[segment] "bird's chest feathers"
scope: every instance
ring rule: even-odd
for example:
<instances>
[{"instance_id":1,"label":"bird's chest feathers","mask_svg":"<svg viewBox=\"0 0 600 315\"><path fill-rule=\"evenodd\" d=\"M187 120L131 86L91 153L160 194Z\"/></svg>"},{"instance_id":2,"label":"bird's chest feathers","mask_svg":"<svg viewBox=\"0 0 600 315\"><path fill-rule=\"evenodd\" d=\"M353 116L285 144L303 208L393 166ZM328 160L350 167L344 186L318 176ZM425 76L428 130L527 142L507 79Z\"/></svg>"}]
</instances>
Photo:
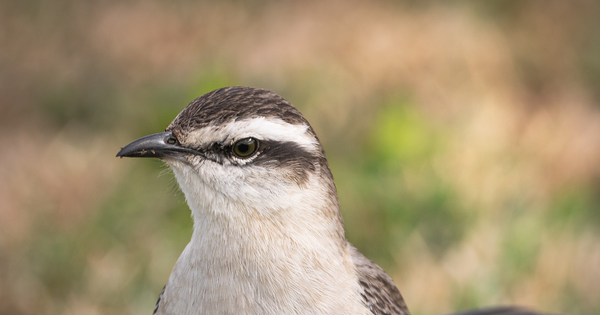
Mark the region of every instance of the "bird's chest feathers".
<instances>
[{"instance_id":1,"label":"bird's chest feathers","mask_svg":"<svg viewBox=\"0 0 600 315\"><path fill-rule=\"evenodd\" d=\"M248 185L249 179L221 182L210 178L216 178L214 171L199 172L202 177L183 168L174 167L174 171L194 216L194 232L190 242L180 257L167 284L159 314L293 314L364 314L355 273L347 248L342 226L337 217L337 205L317 183L308 183L305 190L273 181L271 185L257 184Z\"/></svg>"},{"instance_id":2,"label":"bird's chest feathers","mask_svg":"<svg viewBox=\"0 0 600 315\"><path fill-rule=\"evenodd\" d=\"M196 222L194 236L179 259L167 284L166 295L170 305L164 305L165 309L181 314L309 314L314 312L307 310L322 308L322 314L340 313L333 309L355 308L354 301L358 301L354 272L348 256L335 240L324 240L322 234L320 240L300 236L279 234L279 229L262 225L255 222L247 222L243 225L208 220L203 223ZM339 305L330 302L338 298L347 305ZM282 230L290 231L289 227L282 227Z\"/></svg>"}]
</instances>

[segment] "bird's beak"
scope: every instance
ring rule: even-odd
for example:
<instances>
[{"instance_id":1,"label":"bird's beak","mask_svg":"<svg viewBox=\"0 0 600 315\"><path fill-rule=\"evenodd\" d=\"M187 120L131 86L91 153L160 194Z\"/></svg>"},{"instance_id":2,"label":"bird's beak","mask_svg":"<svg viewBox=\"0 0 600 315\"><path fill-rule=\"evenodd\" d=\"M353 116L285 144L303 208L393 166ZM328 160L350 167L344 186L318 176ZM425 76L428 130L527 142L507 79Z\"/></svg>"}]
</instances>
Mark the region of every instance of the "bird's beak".
<instances>
[{"instance_id":1,"label":"bird's beak","mask_svg":"<svg viewBox=\"0 0 600 315\"><path fill-rule=\"evenodd\" d=\"M132 142L125 146L117 153L116 157L152 157L159 158L169 156L173 156L179 153L187 153L198 154L195 150L183 147L179 143L171 131L165 131L167 132L158 133L146 136Z\"/></svg>"}]
</instances>

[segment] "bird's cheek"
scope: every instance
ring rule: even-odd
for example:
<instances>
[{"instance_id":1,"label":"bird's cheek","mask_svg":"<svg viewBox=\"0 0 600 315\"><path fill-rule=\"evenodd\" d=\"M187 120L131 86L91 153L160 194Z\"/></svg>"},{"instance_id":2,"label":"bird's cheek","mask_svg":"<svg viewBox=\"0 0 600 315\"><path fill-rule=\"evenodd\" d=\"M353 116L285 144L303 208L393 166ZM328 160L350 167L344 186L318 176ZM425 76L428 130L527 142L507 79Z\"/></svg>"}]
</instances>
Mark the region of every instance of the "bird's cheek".
<instances>
[{"instance_id":1,"label":"bird's cheek","mask_svg":"<svg viewBox=\"0 0 600 315\"><path fill-rule=\"evenodd\" d=\"M226 193L230 190L240 189L238 188L244 184L244 177L238 168L206 161L200 165L195 170L195 174L198 180L208 186L211 186L214 190Z\"/></svg>"}]
</instances>

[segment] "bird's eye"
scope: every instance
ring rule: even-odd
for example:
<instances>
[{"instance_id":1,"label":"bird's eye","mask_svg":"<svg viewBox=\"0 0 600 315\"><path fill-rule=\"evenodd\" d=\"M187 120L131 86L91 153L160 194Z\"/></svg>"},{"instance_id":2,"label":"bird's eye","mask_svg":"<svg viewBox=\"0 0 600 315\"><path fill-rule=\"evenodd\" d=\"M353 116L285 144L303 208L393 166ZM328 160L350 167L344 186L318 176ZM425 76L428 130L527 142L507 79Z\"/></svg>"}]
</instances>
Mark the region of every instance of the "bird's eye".
<instances>
[{"instance_id":1,"label":"bird's eye","mask_svg":"<svg viewBox=\"0 0 600 315\"><path fill-rule=\"evenodd\" d=\"M253 138L247 138L236 141L233 146L233 150L234 155L240 158L247 158L254 154L258 149L259 145L258 140L257 140Z\"/></svg>"}]
</instances>

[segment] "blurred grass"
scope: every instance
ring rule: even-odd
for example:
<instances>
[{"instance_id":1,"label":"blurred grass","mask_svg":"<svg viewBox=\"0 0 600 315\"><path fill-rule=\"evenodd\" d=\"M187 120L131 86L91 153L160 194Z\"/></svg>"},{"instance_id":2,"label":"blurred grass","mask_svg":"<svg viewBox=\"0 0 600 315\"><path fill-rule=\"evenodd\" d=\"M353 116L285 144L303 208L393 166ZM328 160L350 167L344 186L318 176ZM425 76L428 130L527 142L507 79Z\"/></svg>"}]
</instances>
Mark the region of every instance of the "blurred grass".
<instances>
[{"instance_id":1,"label":"blurred grass","mask_svg":"<svg viewBox=\"0 0 600 315\"><path fill-rule=\"evenodd\" d=\"M493 304L519 304L551 312L579 315L600 313L600 281L600 71L600 5L594 1L504 1L450 2L432 1L316 2L228 1L221 2L93 1L0 1L0 179L0 314L149 314L172 267L191 235L191 216L170 173L157 161L115 159L119 147L138 137L163 130L187 103L200 95L222 86L243 85L269 88L298 106L314 127L325 147L338 187L348 238L365 254L385 268L396 281L414 314L436 314Z\"/></svg>"}]
</instances>

